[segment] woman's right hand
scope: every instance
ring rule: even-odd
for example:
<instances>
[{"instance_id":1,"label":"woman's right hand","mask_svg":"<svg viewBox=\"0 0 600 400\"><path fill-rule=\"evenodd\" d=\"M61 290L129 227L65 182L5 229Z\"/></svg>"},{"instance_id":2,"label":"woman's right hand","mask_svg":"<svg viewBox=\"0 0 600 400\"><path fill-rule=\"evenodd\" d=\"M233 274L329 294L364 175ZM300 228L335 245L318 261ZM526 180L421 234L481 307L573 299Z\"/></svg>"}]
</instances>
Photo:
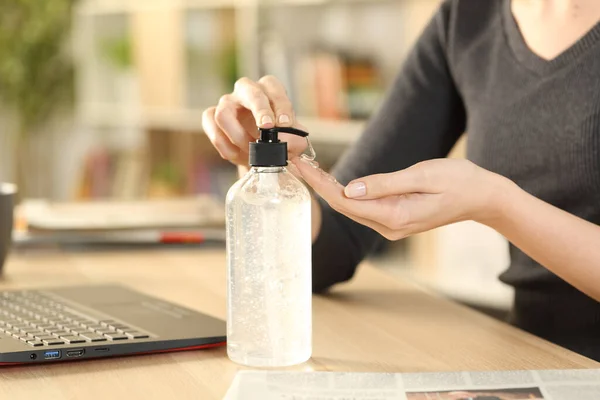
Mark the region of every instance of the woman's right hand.
<instances>
[{"instance_id":1,"label":"woman's right hand","mask_svg":"<svg viewBox=\"0 0 600 400\"><path fill-rule=\"evenodd\" d=\"M204 111L202 118L202 126L209 139L219 153L222 158L240 166L248 166L248 160L249 142L254 141L258 138L258 128L271 128L275 126L291 126L306 129L297 123L291 102L282 83L276 78L272 76L266 76L255 82L247 78L240 78L234 85L234 91L221 97L217 106L211 107ZM289 158L299 155L306 147L306 142L304 138L282 133L280 137L282 141L288 142L288 148Z\"/></svg>"}]
</instances>

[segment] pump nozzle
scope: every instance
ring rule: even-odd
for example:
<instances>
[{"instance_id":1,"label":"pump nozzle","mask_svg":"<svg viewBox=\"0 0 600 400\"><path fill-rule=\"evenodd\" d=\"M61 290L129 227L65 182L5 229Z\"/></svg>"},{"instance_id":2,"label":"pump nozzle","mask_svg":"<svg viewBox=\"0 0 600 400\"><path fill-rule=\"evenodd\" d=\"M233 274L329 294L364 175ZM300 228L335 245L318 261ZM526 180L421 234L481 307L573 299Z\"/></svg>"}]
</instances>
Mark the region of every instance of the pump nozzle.
<instances>
[{"instance_id":1,"label":"pump nozzle","mask_svg":"<svg viewBox=\"0 0 600 400\"><path fill-rule=\"evenodd\" d=\"M273 166L283 166L287 165L287 143L279 141L278 133L283 132L303 137L307 137L309 133L302 130L290 127L276 127L272 128L259 128L259 139L255 142L250 142L249 153L249 162L251 166L260 166L264 167Z\"/></svg>"},{"instance_id":2,"label":"pump nozzle","mask_svg":"<svg viewBox=\"0 0 600 400\"><path fill-rule=\"evenodd\" d=\"M278 142L278 133L281 132L292 134L303 137L307 137L309 135L308 132L295 128L289 127L275 127L273 128L259 128L260 137L259 141L272 142Z\"/></svg>"}]
</instances>

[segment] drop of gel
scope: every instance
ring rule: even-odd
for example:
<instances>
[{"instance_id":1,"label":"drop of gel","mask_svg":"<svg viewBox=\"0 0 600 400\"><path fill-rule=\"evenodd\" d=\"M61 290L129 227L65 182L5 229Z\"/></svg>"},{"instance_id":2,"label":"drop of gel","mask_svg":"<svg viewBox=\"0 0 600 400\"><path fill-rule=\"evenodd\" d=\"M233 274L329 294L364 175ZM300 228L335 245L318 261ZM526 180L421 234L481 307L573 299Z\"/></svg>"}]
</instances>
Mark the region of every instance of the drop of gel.
<instances>
[{"instance_id":1,"label":"drop of gel","mask_svg":"<svg viewBox=\"0 0 600 400\"><path fill-rule=\"evenodd\" d=\"M304 160L313 161L316 157L316 153L308 136L305 137L307 143L307 147L305 151L301 156Z\"/></svg>"},{"instance_id":2,"label":"drop of gel","mask_svg":"<svg viewBox=\"0 0 600 400\"><path fill-rule=\"evenodd\" d=\"M308 136L306 138L307 144L307 148L304 153L300 156L303 160L307 161L313 168L319 168L319 163L315 160L316 156L316 152L313 147Z\"/></svg>"},{"instance_id":3,"label":"drop of gel","mask_svg":"<svg viewBox=\"0 0 600 400\"><path fill-rule=\"evenodd\" d=\"M338 182L334 176L322 170L320 170L321 174L327 179L331 182L334 183L338 183Z\"/></svg>"},{"instance_id":4,"label":"drop of gel","mask_svg":"<svg viewBox=\"0 0 600 400\"><path fill-rule=\"evenodd\" d=\"M304 153L300 156L303 160L307 161L314 169L319 169L319 163L315 160L316 156L316 152L313 147L308 136L306 138L307 144L307 148ZM338 183L337 182L336 178L322 170L320 170L321 174L324 176L330 181L334 183Z\"/></svg>"}]
</instances>

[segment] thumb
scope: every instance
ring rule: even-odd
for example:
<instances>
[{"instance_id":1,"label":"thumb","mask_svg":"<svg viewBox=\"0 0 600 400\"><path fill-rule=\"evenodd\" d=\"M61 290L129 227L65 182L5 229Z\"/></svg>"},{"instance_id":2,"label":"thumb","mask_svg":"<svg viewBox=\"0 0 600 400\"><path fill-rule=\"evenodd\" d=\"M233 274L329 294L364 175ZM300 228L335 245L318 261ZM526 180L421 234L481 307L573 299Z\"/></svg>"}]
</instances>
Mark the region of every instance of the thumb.
<instances>
[{"instance_id":1,"label":"thumb","mask_svg":"<svg viewBox=\"0 0 600 400\"><path fill-rule=\"evenodd\" d=\"M400 195L410 193L424 193L428 192L422 168L411 167L407 169L391 173L379 174L372 175L356 179L350 182L345 188L344 192L347 198L366 199L374 199L396 195Z\"/></svg>"}]
</instances>

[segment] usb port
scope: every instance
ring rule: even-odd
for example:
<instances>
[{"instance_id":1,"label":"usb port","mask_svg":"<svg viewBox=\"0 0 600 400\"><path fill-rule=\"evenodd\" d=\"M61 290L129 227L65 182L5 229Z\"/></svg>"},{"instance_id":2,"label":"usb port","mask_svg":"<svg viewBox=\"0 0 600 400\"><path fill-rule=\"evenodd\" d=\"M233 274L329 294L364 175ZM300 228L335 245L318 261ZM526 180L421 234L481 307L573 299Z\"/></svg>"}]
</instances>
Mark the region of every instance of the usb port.
<instances>
[{"instance_id":1,"label":"usb port","mask_svg":"<svg viewBox=\"0 0 600 400\"><path fill-rule=\"evenodd\" d=\"M84 349L79 349L75 350L69 350L66 352L66 356L71 358L75 358L80 357L84 355L85 351Z\"/></svg>"},{"instance_id":2,"label":"usb port","mask_svg":"<svg viewBox=\"0 0 600 400\"><path fill-rule=\"evenodd\" d=\"M106 347L102 347L100 348L96 348L95 351L98 352L108 352L109 350L110 349Z\"/></svg>"},{"instance_id":3,"label":"usb port","mask_svg":"<svg viewBox=\"0 0 600 400\"><path fill-rule=\"evenodd\" d=\"M44 359L60 359L61 357L61 351L59 350L52 350L50 351L46 351L44 354Z\"/></svg>"}]
</instances>

